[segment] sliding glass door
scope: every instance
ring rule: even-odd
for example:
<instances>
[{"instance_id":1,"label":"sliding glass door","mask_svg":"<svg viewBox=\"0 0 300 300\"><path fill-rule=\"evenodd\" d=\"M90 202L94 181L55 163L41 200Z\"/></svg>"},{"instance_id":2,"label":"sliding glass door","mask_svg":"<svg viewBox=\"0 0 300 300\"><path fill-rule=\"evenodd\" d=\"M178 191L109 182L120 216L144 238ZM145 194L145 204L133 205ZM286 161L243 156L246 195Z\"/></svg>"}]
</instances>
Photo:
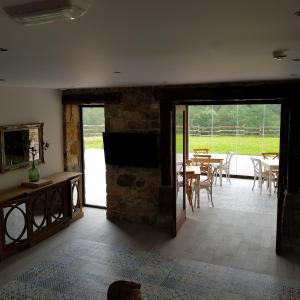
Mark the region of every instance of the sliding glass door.
<instances>
[{"instance_id":1,"label":"sliding glass door","mask_svg":"<svg viewBox=\"0 0 300 300\"><path fill-rule=\"evenodd\" d=\"M235 104L233 105L197 105L189 106L189 147L191 156L194 148L208 148L210 153L220 157L225 158L226 153L231 152L235 154L231 162L230 172L232 175L253 176L253 169L251 161L249 157L254 156L260 157L262 152L279 152L280 126L281 104Z\"/></svg>"}]
</instances>

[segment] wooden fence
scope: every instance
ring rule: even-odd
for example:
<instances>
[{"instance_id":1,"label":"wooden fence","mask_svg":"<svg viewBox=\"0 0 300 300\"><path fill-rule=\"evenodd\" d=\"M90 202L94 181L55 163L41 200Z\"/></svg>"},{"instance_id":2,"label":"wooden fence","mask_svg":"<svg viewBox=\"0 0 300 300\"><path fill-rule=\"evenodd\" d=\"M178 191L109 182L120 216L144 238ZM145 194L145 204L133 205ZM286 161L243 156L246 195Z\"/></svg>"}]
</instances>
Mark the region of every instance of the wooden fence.
<instances>
[{"instance_id":1,"label":"wooden fence","mask_svg":"<svg viewBox=\"0 0 300 300\"><path fill-rule=\"evenodd\" d=\"M276 137L280 135L280 127L255 127L233 126L221 126L211 127L193 126L189 126L189 135L194 136L237 136L235 135L244 136L274 136ZM182 132L182 126L176 126L176 132L178 133Z\"/></svg>"},{"instance_id":2,"label":"wooden fence","mask_svg":"<svg viewBox=\"0 0 300 300\"><path fill-rule=\"evenodd\" d=\"M103 124L101 125L83 125L83 129L84 137L102 137L102 132L106 131L105 130L105 125Z\"/></svg>"},{"instance_id":3,"label":"wooden fence","mask_svg":"<svg viewBox=\"0 0 300 300\"><path fill-rule=\"evenodd\" d=\"M210 135L218 136L237 136L235 135L244 136L271 136L278 137L280 134L280 127L255 127L233 126L219 126L215 127L189 126L189 136L212 136ZM105 125L104 124L100 125L83 125L84 137L95 137L102 136L102 134L105 130ZM176 126L176 132L178 133L182 132L182 126Z\"/></svg>"}]
</instances>

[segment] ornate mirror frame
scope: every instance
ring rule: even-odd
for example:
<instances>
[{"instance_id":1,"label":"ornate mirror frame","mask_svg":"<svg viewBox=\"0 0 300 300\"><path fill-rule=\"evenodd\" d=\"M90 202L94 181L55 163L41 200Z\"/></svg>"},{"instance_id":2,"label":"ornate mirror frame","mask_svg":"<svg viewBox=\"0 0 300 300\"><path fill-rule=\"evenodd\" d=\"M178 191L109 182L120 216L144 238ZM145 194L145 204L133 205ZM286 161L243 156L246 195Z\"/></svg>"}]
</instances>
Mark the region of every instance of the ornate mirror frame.
<instances>
[{"instance_id":1,"label":"ornate mirror frame","mask_svg":"<svg viewBox=\"0 0 300 300\"><path fill-rule=\"evenodd\" d=\"M10 125L6 125L0 126L0 173L11 171L16 169L28 167L31 163L28 151L28 160L18 163L7 165L7 159L5 151L6 147L5 146L5 133L13 132L28 131L28 136L36 130L37 130L37 137L38 141L35 142L35 145L38 144L39 153L38 155L38 159L34 160L38 163L44 163L43 137L43 127L44 123L34 123L30 124L24 124ZM30 136L28 140L30 142Z\"/></svg>"}]
</instances>

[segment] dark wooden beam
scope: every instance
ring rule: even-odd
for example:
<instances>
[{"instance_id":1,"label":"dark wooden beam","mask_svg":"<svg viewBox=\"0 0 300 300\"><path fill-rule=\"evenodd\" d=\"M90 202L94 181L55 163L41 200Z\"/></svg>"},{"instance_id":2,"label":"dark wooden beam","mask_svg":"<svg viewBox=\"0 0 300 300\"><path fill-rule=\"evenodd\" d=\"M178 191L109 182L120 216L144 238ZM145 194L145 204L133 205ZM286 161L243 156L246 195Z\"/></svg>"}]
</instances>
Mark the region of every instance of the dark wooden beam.
<instances>
[{"instance_id":1,"label":"dark wooden beam","mask_svg":"<svg viewBox=\"0 0 300 300\"><path fill-rule=\"evenodd\" d=\"M68 104L87 105L102 105L108 102L111 103L116 103L116 104L120 103L121 99L121 93L113 92L110 92L106 93L101 93L93 94L93 93L63 94L62 99L63 104Z\"/></svg>"},{"instance_id":2,"label":"dark wooden beam","mask_svg":"<svg viewBox=\"0 0 300 300\"><path fill-rule=\"evenodd\" d=\"M285 98L289 98L299 92L300 80L287 80L285 81L266 81L244 82L239 82L211 84L187 85L174 86L158 87L154 89L155 96L158 100L175 101L188 100L190 103L199 100L206 100L211 102L213 100L220 100L223 104L230 103L245 101L249 104L249 100L259 103L262 100L272 99L273 101L277 99L281 100Z\"/></svg>"},{"instance_id":3,"label":"dark wooden beam","mask_svg":"<svg viewBox=\"0 0 300 300\"><path fill-rule=\"evenodd\" d=\"M172 120L171 116L172 110L172 105L168 104L169 103L160 102L160 125L161 123L160 132L160 152L161 160L160 158L161 164L161 185L171 185L172 181L171 164L172 154L171 156L172 150L172 138L171 134L172 130L171 125Z\"/></svg>"}]
</instances>

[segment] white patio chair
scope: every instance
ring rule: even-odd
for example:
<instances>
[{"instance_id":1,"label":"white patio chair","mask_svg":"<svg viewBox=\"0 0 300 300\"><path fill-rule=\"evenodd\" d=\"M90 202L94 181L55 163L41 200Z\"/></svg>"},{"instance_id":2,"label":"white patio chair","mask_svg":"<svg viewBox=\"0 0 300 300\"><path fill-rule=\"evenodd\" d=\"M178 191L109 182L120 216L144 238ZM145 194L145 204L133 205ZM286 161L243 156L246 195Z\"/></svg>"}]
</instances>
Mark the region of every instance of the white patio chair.
<instances>
[{"instance_id":1,"label":"white patio chair","mask_svg":"<svg viewBox=\"0 0 300 300\"><path fill-rule=\"evenodd\" d=\"M179 189L184 186L183 177L183 163L181 162L177 162L176 169L176 180L177 194L178 196Z\"/></svg>"},{"instance_id":2,"label":"white patio chair","mask_svg":"<svg viewBox=\"0 0 300 300\"><path fill-rule=\"evenodd\" d=\"M221 182L220 176L222 176L224 172L226 177L226 178L229 182L231 185L230 174L230 166L231 160L234 154L233 152L227 152L226 155L225 163L223 163L221 169L221 166L217 166L215 170L215 185L217 182L218 175ZM221 171L222 169L222 174L221 175Z\"/></svg>"},{"instance_id":3,"label":"white patio chair","mask_svg":"<svg viewBox=\"0 0 300 300\"><path fill-rule=\"evenodd\" d=\"M254 180L253 184L252 189L253 190L255 186L256 180L258 180L260 191L261 194L262 192L262 186L265 180L268 180L268 176L269 177L267 172L263 171L262 166L261 160L257 158L250 157L251 160L253 164L254 170ZM268 181L268 189L270 183Z\"/></svg>"}]
</instances>

